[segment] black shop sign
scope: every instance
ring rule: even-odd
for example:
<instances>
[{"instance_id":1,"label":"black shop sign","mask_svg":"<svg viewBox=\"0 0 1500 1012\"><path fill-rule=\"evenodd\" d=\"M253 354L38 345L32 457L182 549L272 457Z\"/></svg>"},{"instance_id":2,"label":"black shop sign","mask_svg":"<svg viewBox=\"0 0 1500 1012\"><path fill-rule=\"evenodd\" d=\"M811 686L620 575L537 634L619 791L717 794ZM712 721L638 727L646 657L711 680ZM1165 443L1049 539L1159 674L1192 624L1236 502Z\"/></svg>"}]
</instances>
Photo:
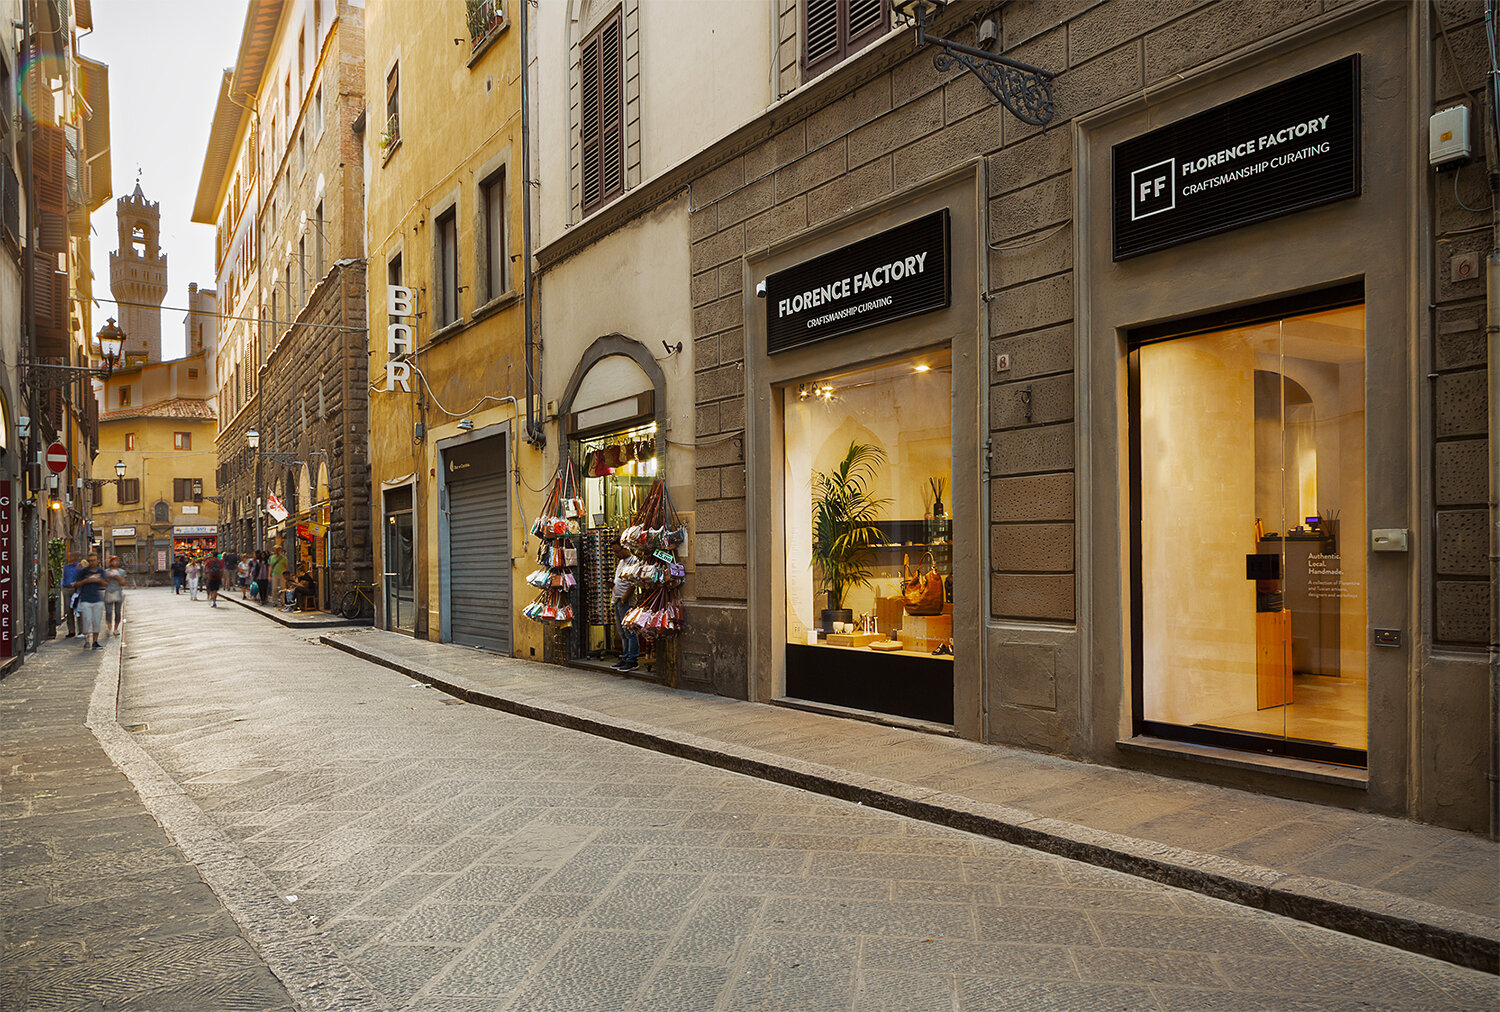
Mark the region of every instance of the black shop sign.
<instances>
[{"instance_id":1,"label":"black shop sign","mask_svg":"<svg viewBox=\"0 0 1500 1012\"><path fill-rule=\"evenodd\" d=\"M1360 57L1356 54L1119 144L1113 148L1113 259L1118 261L1360 194Z\"/></svg>"},{"instance_id":2,"label":"black shop sign","mask_svg":"<svg viewBox=\"0 0 1500 1012\"><path fill-rule=\"evenodd\" d=\"M766 277L767 353L779 352L951 305L949 242L949 211L945 208Z\"/></svg>"}]
</instances>

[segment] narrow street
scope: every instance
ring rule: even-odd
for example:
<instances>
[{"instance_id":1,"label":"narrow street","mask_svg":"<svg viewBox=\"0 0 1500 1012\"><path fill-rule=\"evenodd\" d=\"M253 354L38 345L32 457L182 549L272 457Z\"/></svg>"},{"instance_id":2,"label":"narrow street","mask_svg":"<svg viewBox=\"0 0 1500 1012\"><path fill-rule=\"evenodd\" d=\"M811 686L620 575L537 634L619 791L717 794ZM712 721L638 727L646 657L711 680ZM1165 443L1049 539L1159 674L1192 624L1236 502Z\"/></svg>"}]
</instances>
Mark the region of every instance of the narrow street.
<instances>
[{"instance_id":1,"label":"narrow street","mask_svg":"<svg viewBox=\"0 0 1500 1012\"><path fill-rule=\"evenodd\" d=\"M162 806L163 791L142 791L170 834L216 857L198 869L251 939L280 939L256 945L301 1008L477 1010L1026 1009L1479 1009L1496 1004L1494 977L1151 882L753 779L460 702L403 676L317 644L312 632L285 629L230 603L215 609L162 589L130 594L118 720L186 797ZM63 909L88 897L54 891L46 905ZM325 950L312 972L306 952ZM59 934L82 930L60 917ZM67 943L38 936L27 945Z\"/></svg>"}]
</instances>

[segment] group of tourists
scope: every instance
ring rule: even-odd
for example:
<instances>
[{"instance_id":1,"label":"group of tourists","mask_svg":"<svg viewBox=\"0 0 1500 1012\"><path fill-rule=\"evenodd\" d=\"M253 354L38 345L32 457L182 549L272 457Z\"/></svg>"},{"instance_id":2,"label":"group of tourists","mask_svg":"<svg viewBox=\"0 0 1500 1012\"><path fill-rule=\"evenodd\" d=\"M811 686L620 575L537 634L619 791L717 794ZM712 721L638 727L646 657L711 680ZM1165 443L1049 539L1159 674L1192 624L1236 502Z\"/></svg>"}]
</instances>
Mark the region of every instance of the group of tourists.
<instances>
[{"instance_id":1,"label":"group of tourists","mask_svg":"<svg viewBox=\"0 0 1500 1012\"><path fill-rule=\"evenodd\" d=\"M251 552L243 557L233 551L192 556L177 555L170 567L174 592L180 594L185 587L191 600L197 601L201 585L212 607L217 607L218 597L226 582L240 590L242 600L255 600L266 606L274 587L279 587L280 611L306 610L316 599L316 585L310 574L304 572L294 577L289 570L287 558L276 550Z\"/></svg>"},{"instance_id":2,"label":"group of tourists","mask_svg":"<svg viewBox=\"0 0 1500 1012\"><path fill-rule=\"evenodd\" d=\"M83 639L83 650L103 649L99 641L101 633L106 636L111 632L117 636L121 633L124 590L130 579L118 556L110 556L107 567L99 568L95 555L89 554L80 557L71 554L63 568L62 585L67 596L66 620L69 638Z\"/></svg>"}]
</instances>

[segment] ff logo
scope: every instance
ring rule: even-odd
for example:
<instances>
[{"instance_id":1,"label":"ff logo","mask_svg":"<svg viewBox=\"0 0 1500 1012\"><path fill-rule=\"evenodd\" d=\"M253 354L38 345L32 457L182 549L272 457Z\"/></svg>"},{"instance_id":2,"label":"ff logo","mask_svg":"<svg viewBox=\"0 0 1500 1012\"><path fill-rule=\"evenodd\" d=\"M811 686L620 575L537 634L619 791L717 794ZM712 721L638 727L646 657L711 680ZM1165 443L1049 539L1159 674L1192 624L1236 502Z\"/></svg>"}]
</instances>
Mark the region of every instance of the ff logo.
<instances>
[{"instance_id":1,"label":"ff logo","mask_svg":"<svg viewBox=\"0 0 1500 1012\"><path fill-rule=\"evenodd\" d=\"M1137 220L1175 208L1175 161L1170 159L1134 171L1131 175L1131 220Z\"/></svg>"}]
</instances>

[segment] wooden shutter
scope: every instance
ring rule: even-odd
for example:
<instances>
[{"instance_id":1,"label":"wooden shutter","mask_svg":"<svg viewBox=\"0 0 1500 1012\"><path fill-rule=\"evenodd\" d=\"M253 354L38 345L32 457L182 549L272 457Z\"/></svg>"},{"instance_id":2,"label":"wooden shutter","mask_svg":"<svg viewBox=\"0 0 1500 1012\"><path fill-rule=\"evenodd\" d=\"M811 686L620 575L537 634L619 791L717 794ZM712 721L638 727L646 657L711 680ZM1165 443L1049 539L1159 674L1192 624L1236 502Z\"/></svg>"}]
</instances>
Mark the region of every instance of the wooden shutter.
<instances>
[{"instance_id":1,"label":"wooden shutter","mask_svg":"<svg viewBox=\"0 0 1500 1012\"><path fill-rule=\"evenodd\" d=\"M622 22L618 11L583 43L580 52L580 107L582 194L582 208L585 214L623 191L623 87Z\"/></svg>"},{"instance_id":2,"label":"wooden shutter","mask_svg":"<svg viewBox=\"0 0 1500 1012\"><path fill-rule=\"evenodd\" d=\"M135 504L139 502L139 478L126 478L121 480L117 486L117 503L121 505Z\"/></svg>"},{"instance_id":3,"label":"wooden shutter","mask_svg":"<svg viewBox=\"0 0 1500 1012\"><path fill-rule=\"evenodd\" d=\"M803 0L803 66L807 77L812 77L836 65L882 36L889 26L889 0Z\"/></svg>"},{"instance_id":4,"label":"wooden shutter","mask_svg":"<svg viewBox=\"0 0 1500 1012\"><path fill-rule=\"evenodd\" d=\"M35 336L36 354L43 358L65 358L69 351L68 312L68 275L55 269L57 257L39 251L34 259L33 282L32 286L35 312Z\"/></svg>"},{"instance_id":5,"label":"wooden shutter","mask_svg":"<svg viewBox=\"0 0 1500 1012\"><path fill-rule=\"evenodd\" d=\"M39 209L59 215L66 215L67 207L66 144L63 129L56 125L38 124L34 127L33 161L32 168Z\"/></svg>"},{"instance_id":6,"label":"wooden shutter","mask_svg":"<svg viewBox=\"0 0 1500 1012\"><path fill-rule=\"evenodd\" d=\"M100 507L104 505L104 493L102 485L94 485L92 488L92 494L91 505L95 507Z\"/></svg>"}]
</instances>

